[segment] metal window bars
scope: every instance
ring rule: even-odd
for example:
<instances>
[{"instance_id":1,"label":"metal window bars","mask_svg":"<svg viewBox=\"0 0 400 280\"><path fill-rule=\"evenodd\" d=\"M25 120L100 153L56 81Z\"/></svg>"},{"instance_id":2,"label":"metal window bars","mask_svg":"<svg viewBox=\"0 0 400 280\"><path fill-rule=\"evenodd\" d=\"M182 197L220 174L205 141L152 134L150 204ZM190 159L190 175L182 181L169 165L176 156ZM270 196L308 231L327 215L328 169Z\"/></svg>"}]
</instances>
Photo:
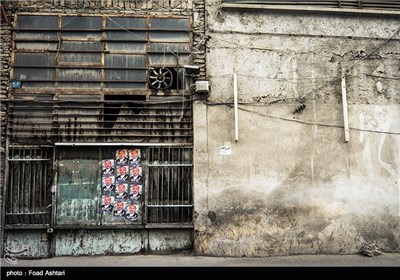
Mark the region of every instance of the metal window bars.
<instances>
[{"instance_id":1,"label":"metal window bars","mask_svg":"<svg viewBox=\"0 0 400 280\"><path fill-rule=\"evenodd\" d=\"M52 147L13 147L9 149L7 161L8 161L8 183L5 190L5 225L29 225L44 226L50 224L51 214L51 193L52 171Z\"/></svg>"}]
</instances>

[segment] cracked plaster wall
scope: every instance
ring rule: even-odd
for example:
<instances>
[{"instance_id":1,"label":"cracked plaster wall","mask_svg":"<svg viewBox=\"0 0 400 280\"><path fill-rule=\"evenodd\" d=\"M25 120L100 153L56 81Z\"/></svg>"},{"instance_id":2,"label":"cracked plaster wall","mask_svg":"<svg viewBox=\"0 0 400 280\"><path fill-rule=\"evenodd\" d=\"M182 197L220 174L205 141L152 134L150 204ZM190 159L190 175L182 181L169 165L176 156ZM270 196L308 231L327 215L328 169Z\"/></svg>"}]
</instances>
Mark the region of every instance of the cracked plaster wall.
<instances>
[{"instance_id":1,"label":"cracked plaster wall","mask_svg":"<svg viewBox=\"0 0 400 280\"><path fill-rule=\"evenodd\" d=\"M198 254L222 256L262 256L304 254L350 254L358 252L364 242L373 242L385 252L400 252L400 195L399 190L400 168L400 101L399 97L400 41L398 18L324 14L283 13L267 11L222 10L219 1L207 1L207 34L209 38L207 46L207 76L212 89L207 102L220 105L210 106L198 101L194 107L195 160L194 164L195 206L195 249ZM346 69L346 83L350 132L350 142L344 142L341 78L341 67ZM238 75L238 92L239 104L239 142L234 142L233 73ZM231 155L221 155L219 148L231 142ZM300 103L299 96L307 107L295 114L294 110Z\"/></svg>"}]
</instances>

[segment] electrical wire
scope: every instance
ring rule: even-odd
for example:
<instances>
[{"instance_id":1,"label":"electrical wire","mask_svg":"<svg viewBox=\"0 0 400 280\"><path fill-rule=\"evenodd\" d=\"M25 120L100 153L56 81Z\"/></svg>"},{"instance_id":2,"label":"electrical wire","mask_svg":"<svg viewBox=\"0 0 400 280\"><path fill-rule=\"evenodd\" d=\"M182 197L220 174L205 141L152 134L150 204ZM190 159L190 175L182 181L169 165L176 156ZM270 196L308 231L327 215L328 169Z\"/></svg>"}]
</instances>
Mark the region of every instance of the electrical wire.
<instances>
[{"instance_id":1,"label":"electrical wire","mask_svg":"<svg viewBox=\"0 0 400 280\"><path fill-rule=\"evenodd\" d=\"M364 60L368 58L377 51L385 45L390 41L400 32L400 28L398 28L392 35L383 42L370 51L368 54L361 58L356 62L344 69L346 73L355 67ZM301 96L297 98L300 102L304 101L304 98L309 95L318 91L331 84L334 84L340 81L341 77L339 72L337 76L333 77L329 80L316 88L313 89L307 92ZM214 40L220 41L234 45L241 48L250 49L254 49L254 48L241 45L235 42L230 41L218 38L210 37ZM269 49L257 48L255 49L262 50L271 50ZM264 79L266 78L264 77L258 77ZM257 34L256 32L252 35ZM231 74L225 74L228 75L233 75Z\"/></svg>"},{"instance_id":2,"label":"electrical wire","mask_svg":"<svg viewBox=\"0 0 400 280\"><path fill-rule=\"evenodd\" d=\"M300 96L302 97L277 99L270 102L239 102L240 105L247 106L262 106L269 105L283 101L286 102L290 100L302 100L310 94L318 91L330 84L333 84L339 81L340 77L337 76L332 78L318 87ZM293 119L265 114L255 111L239 107L240 110L257 114L262 116L293 122L311 125L315 125L329 127L343 128L343 125L333 124L327 124ZM369 57L385 45L391 40L400 32L400 27L393 34L382 43L380 44L367 54L345 70L347 72ZM214 103L206 101L207 98L198 98L196 99L192 99L182 100L182 111L186 102L190 102L198 100L202 101L205 105L214 106L223 105L233 107L233 102L228 102ZM194 47L192 51L183 61L185 61L191 57L196 50L199 50L206 43L210 36L206 35L203 36L198 45ZM147 39L142 36L127 29L107 15L102 13L105 17L125 31L147 41ZM361 131L399 135L399 132L381 131L363 129L354 127L350 127L350 129ZM164 58L166 51L181 59L183 58L170 50L168 45L164 43L159 43L164 46ZM218 41L221 41L241 47L245 47L233 42L217 38L212 38ZM161 104L176 103L176 101L161 101L157 102L150 102L153 104ZM241 74L237 74L241 76L266 79L265 77ZM58 35L59 43L57 49L57 55L60 51L60 47L61 39ZM287 80L297 80L308 79L305 77L300 78L284 79ZM379 77L377 78L383 78L400 80L400 78L388 77ZM76 18L74 17L62 25L63 27ZM209 77L227 76L232 74L224 74L226 75L211 76ZM246 47L246 49L258 49L262 50L262 48L252 48ZM15 100L1 100L4 101L17 101ZM70 102L60 100L57 102ZM93 1L88 0L92 5ZM368 74L364 74L370 76L375 76ZM318 79L327 79L319 77ZM308 78L312 80L316 78ZM147 100L146 104L150 104ZM133 102L137 104L141 102ZM164 59L164 65L165 63L165 57ZM42 102L47 102L45 101L39 101ZM47 101L51 102L55 101Z\"/></svg>"},{"instance_id":3,"label":"electrical wire","mask_svg":"<svg viewBox=\"0 0 400 280\"><path fill-rule=\"evenodd\" d=\"M238 107L239 110L244 111L250 113L254 113L260 116L286 121L309 125L313 125L325 127L342 128L344 128L344 126L339 124L332 124L324 123L294 119L268 114L263 113L252 110L246 109L242 107ZM400 132L395 132L379 130L375 130L365 129L354 127L349 127L349 129L354 130L366 132L377 133L393 135L400 135ZM233 108L234 106L233 102L228 102L214 103L205 101L201 99L196 99L202 101L205 105L214 106L227 106ZM251 104L246 103L245 105L249 105ZM244 105L244 104L243 103L240 105Z\"/></svg>"},{"instance_id":4,"label":"electrical wire","mask_svg":"<svg viewBox=\"0 0 400 280\"><path fill-rule=\"evenodd\" d=\"M328 38L339 39L339 38L351 40L385 40L388 38L376 37L357 36L335 35L318 34L302 33L284 33L272 32L254 31L232 30L227 31L225 30L218 30L210 28L208 30L209 33L226 34L230 34L251 35L249 36L258 35L276 36L287 37L300 37L323 38ZM236 44L231 41L227 41L219 38L217 40L225 41L226 42ZM400 38L396 39L400 41Z\"/></svg>"},{"instance_id":5,"label":"electrical wire","mask_svg":"<svg viewBox=\"0 0 400 280\"><path fill-rule=\"evenodd\" d=\"M68 21L64 23L63 21L63 25L62 23L61 28L65 27L67 25L71 22L75 20L77 17L78 16L72 16L74 17L70 17L72 18ZM63 18L65 18L64 16Z\"/></svg>"},{"instance_id":6,"label":"electrical wire","mask_svg":"<svg viewBox=\"0 0 400 280\"><path fill-rule=\"evenodd\" d=\"M392 35L392 36L387 39L376 47L365 56L352 65L345 68L344 67L344 72L346 73L350 70L352 69L364 60L368 58L377 51L385 45L400 32L400 28L398 28ZM336 77L331 80L323 84L319 87L308 92L302 95L299 99L301 100L305 98L306 96L316 92L323 88L329 84L333 84L341 79L341 77L340 77ZM339 76L340 72L338 75Z\"/></svg>"}]
</instances>

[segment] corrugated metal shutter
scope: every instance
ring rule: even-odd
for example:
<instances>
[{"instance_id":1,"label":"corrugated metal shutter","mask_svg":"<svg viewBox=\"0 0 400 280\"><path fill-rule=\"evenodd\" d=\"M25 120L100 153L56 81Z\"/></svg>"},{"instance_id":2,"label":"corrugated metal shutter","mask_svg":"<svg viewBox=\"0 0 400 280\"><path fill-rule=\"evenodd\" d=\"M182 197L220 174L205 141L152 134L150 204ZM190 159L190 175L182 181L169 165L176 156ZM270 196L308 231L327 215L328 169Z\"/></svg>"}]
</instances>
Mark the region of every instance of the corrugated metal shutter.
<instances>
[{"instance_id":1,"label":"corrugated metal shutter","mask_svg":"<svg viewBox=\"0 0 400 280\"><path fill-rule=\"evenodd\" d=\"M17 95L10 103L8 134L12 143L49 144L57 142L117 142L122 141L156 143L192 143L192 106L188 97L177 96L165 97L150 97L148 101L142 96L117 96L113 96L108 100L102 100L100 95L60 96L56 98L50 95Z\"/></svg>"}]
</instances>

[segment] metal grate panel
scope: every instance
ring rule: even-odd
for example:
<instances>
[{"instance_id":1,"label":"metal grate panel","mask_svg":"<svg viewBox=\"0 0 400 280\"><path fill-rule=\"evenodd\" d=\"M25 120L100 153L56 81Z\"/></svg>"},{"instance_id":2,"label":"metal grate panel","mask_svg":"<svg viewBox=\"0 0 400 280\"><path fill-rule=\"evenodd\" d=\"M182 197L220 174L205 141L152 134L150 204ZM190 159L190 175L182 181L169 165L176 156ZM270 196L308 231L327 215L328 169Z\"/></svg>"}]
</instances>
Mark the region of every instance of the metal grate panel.
<instances>
[{"instance_id":1,"label":"metal grate panel","mask_svg":"<svg viewBox=\"0 0 400 280\"><path fill-rule=\"evenodd\" d=\"M183 148L171 147L166 148L158 147L149 149L149 178L147 212L147 219L148 223L171 223L192 224L193 208L192 161L192 148L187 147Z\"/></svg>"},{"instance_id":2,"label":"metal grate panel","mask_svg":"<svg viewBox=\"0 0 400 280\"><path fill-rule=\"evenodd\" d=\"M8 164L9 168L8 177L8 182L6 190L6 196L5 225L46 225L50 224L51 214L51 202L52 152L52 148L9 148Z\"/></svg>"}]
</instances>

